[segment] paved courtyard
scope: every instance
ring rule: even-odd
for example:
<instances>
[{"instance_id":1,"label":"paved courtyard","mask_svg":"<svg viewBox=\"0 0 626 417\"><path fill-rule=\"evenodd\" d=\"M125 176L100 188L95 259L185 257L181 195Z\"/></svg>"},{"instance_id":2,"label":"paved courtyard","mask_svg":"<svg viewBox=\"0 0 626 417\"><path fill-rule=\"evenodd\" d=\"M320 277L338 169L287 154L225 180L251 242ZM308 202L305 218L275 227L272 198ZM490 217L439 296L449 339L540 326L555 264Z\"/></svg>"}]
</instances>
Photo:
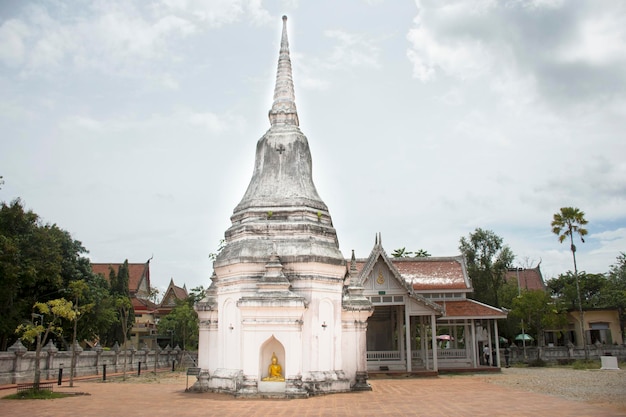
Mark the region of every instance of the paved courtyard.
<instances>
[{"instance_id":1,"label":"paved courtyard","mask_svg":"<svg viewBox=\"0 0 626 417\"><path fill-rule=\"evenodd\" d=\"M208 393L199 394L185 392L185 375L178 374L167 377L139 379L133 378L126 382L109 381L105 383L93 381L77 381L72 389L65 384L60 387L55 386L55 392L80 392L88 394L53 400L0 400L0 415L13 417L102 416L132 415L158 417L211 416L227 417L236 416L395 416L531 416L572 417L578 416L609 417L626 415L625 404L605 403L594 403L548 395L497 384L482 376L451 376L427 378L378 379L371 381L373 392L337 394L300 400L261 400L235 399L228 395ZM15 389L0 391L1 396L14 393Z\"/></svg>"}]
</instances>

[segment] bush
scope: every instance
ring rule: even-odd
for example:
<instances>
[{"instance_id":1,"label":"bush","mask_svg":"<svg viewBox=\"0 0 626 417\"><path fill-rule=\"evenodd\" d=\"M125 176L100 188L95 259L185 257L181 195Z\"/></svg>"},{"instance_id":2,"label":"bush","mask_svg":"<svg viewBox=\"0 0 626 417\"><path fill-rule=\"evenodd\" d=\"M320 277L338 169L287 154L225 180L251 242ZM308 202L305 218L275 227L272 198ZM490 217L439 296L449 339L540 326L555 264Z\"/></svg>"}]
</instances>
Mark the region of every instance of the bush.
<instances>
[{"instance_id":1,"label":"bush","mask_svg":"<svg viewBox=\"0 0 626 417\"><path fill-rule=\"evenodd\" d=\"M545 367L547 366L547 362L541 359L540 357L529 362L528 365L530 367Z\"/></svg>"},{"instance_id":2,"label":"bush","mask_svg":"<svg viewBox=\"0 0 626 417\"><path fill-rule=\"evenodd\" d=\"M602 366L600 362L596 360L589 359L587 360L577 360L572 364L572 368L575 369L583 370L588 369L598 369Z\"/></svg>"}]
</instances>

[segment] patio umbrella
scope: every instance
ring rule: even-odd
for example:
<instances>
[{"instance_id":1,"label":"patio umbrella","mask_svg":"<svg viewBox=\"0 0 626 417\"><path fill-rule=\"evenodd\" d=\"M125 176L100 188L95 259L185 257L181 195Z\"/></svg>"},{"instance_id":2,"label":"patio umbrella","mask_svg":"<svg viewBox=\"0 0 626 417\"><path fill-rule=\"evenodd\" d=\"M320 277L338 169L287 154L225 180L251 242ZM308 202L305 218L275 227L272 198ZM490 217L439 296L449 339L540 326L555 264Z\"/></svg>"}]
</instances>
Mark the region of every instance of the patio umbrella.
<instances>
[{"instance_id":1,"label":"patio umbrella","mask_svg":"<svg viewBox=\"0 0 626 417\"><path fill-rule=\"evenodd\" d=\"M499 342L502 343L508 343L508 339L504 337L500 336L499 338Z\"/></svg>"},{"instance_id":2,"label":"patio umbrella","mask_svg":"<svg viewBox=\"0 0 626 417\"><path fill-rule=\"evenodd\" d=\"M534 338L527 334L523 333L524 334L518 334L515 338L515 340L522 341L522 340L529 341L533 341L534 339Z\"/></svg>"},{"instance_id":3,"label":"patio umbrella","mask_svg":"<svg viewBox=\"0 0 626 417\"><path fill-rule=\"evenodd\" d=\"M435 338L438 340L443 340L447 341L454 340L454 337L450 335L439 335Z\"/></svg>"}]
</instances>

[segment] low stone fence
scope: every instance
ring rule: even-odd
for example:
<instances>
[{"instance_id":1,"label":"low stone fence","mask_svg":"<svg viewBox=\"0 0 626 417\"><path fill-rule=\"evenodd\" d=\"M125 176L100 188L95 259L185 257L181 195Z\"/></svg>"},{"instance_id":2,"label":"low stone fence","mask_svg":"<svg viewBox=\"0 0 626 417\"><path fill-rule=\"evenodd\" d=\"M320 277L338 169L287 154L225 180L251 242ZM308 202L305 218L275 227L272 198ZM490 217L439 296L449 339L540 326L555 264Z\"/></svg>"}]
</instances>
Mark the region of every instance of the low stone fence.
<instances>
[{"instance_id":1,"label":"low stone fence","mask_svg":"<svg viewBox=\"0 0 626 417\"><path fill-rule=\"evenodd\" d=\"M84 350L79 347L75 348L76 360L75 377L102 375L105 365L107 374L111 374L123 371L125 359L127 372L137 372L140 367L142 372L149 372L158 369L173 367L179 368L193 366L197 363L197 352L182 351L179 347L151 350L146 347L137 350L134 346L129 346L125 351L116 345L110 351L97 347L92 350ZM29 351L18 341L5 352L0 352L0 384L13 384L33 381L34 375L35 351ZM59 351L51 342L42 348L40 355L41 380L53 380L58 379L60 372L65 380L70 376L71 362L71 351Z\"/></svg>"},{"instance_id":2,"label":"low stone fence","mask_svg":"<svg viewBox=\"0 0 626 417\"><path fill-rule=\"evenodd\" d=\"M510 349L510 357L511 363L527 362L539 358L549 363L559 363L564 364L585 358L585 349L581 347L566 347L562 346L556 347L541 347L527 346L524 353L523 347L514 347ZM603 345L599 346L591 345L588 349L590 359L595 359L600 360L600 356L614 356L620 361L626 361L626 346L620 345ZM502 364L504 364L504 349L501 349L500 354L501 354Z\"/></svg>"}]
</instances>

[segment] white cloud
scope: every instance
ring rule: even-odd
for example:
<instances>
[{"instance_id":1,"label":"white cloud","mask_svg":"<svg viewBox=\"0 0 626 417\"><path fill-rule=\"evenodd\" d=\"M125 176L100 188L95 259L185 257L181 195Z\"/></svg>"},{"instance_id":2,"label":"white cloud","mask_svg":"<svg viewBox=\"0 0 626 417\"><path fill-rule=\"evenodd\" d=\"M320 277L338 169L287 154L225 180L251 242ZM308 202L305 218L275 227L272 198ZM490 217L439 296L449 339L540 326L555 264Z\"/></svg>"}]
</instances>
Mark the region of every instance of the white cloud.
<instances>
[{"instance_id":1,"label":"white cloud","mask_svg":"<svg viewBox=\"0 0 626 417\"><path fill-rule=\"evenodd\" d=\"M560 57L565 61L584 62L597 66L608 65L617 62L625 63L626 59L626 6L621 14L613 12L609 13L599 8L602 13L601 15L588 17L579 24L578 32L578 36L570 41L570 44L564 47L560 52Z\"/></svg>"},{"instance_id":2,"label":"white cloud","mask_svg":"<svg viewBox=\"0 0 626 417\"><path fill-rule=\"evenodd\" d=\"M66 135L80 137L85 132L90 132L102 137L106 136L113 137L134 132L137 138L144 139L149 136L148 132L155 131L180 132L186 129L200 130L208 133L219 134L229 131L240 131L245 125L245 120L240 116L228 113L224 114L218 114L211 112L198 112L190 109L180 108L169 114L153 114L149 116L127 117L120 117L108 119L99 119L91 116L77 115L69 116L58 125L64 131Z\"/></svg>"},{"instance_id":3,"label":"white cloud","mask_svg":"<svg viewBox=\"0 0 626 417\"><path fill-rule=\"evenodd\" d=\"M25 54L25 39L30 33L29 29L21 20L15 19L11 19L4 22L0 28L0 62L1 62L10 67L17 67L22 64Z\"/></svg>"},{"instance_id":4,"label":"white cloud","mask_svg":"<svg viewBox=\"0 0 626 417\"><path fill-rule=\"evenodd\" d=\"M474 78L490 72L493 65L493 53L483 40L465 35L458 37L445 37L432 28L429 19L430 10L427 15L422 9L414 21L415 27L409 31L407 37L412 47L407 52L408 59L413 65L413 75L422 81L428 81L435 78L438 72L461 79ZM469 4L461 3L447 5L439 10L442 20L454 20L462 12L470 11L477 14L481 7L465 9ZM484 7L483 2L478 3ZM467 15L462 18L467 19Z\"/></svg>"},{"instance_id":5,"label":"white cloud","mask_svg":"<svg viewBox=\"0 0 626 417\"><path fill-rule=\"evenodd\" d=\"M340 30L326 30L325 36L337 41L330 56L326 61L327 65L332 68L348 68L359 67L380 68L379 57L379 49L373 41L364 36Z\"/></svg>"}]
</instances>

